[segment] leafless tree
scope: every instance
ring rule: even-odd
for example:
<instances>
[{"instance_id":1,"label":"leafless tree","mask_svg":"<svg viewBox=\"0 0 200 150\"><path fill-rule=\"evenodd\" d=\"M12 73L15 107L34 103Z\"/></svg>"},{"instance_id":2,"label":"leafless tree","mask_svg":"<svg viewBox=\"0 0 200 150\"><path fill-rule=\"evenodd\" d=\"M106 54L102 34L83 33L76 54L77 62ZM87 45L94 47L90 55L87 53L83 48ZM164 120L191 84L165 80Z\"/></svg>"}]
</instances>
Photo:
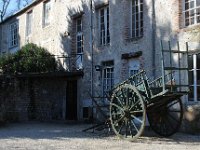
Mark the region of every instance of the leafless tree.
<instances>
[{"instance_id":1,"label":"leafless tree","mask_svg":"<svg viewBox=\"0 0 200 150\"><path fill-rule=\"evenodd\" d=\"M16 0L17 4L17 9L19 10L23 7L27 6L29 3L33 1L34 0Z\"/></svg>"},{"instance_id":2,"label":"leafless tree","mask_svg":"<svg viewBox=\"0 0 200 150\"><path fill-rule=\"evenodd\" d=\"M0 0L0 22L4 20L3 19L6 14L8 6L10 2L10 0Z\"/></svg>"},{"instance_id":3,"label":"leafless tree","mask_svg":"<svg viewBox=\"0 0 200 150\"><path fill-rule=\"evenodd\" d=\"M2 19L4 19L6 15L11 14L14 12L19 10L26 6L31 2L34 0L16 0L16 8L13 10L9 12L8 11L8 7L11 1L12 0L0 0L0 22L4 20Z\"/></svg>"}]
</instances>

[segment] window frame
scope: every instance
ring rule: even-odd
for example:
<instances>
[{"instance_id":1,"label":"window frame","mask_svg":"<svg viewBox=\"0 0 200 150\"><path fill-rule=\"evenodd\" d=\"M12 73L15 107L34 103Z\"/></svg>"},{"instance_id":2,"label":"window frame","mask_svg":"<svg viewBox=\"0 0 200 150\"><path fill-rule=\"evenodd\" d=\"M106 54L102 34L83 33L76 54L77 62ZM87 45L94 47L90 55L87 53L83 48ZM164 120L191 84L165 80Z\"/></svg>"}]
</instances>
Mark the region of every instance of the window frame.
<instances>
[{"instance_id":1,"label":"window frame","mask_svg":"<svg viewBox=\"0 0 200 150\"><path fill-rule=\"evenodd\" d=\"M32 28L33 16L33 10L32 10L28 12L27 11L26 18L26 36L30 36L32 32ZM31 13L31 18L30 16Z\"/></svg>"},{"instance_id":2,"label":"window frame","mask_svg":"<svg viewBox=\"0 0 200 150\"><path fill-rule=\"evenodd\" d=\"M9 42L9 46L10 48L17 47L19 43L19 38L18 34L19 30L18 22L15 21L15 22L10 23L9 26L10 37ZM14 28L11 27L14 26Z\"/></svg>"},{"instance_id":3,"label":"window frame","mask_svg":"<svg viewBox=\"0 0 200 150\"><path fill-rule=\"evenodd\" d=\"M45 27L49 25L50 25L50 16L51 12L50 14L51 10L51 0L46 0L48 1L44 1L43 4L43 14L42 21L43 19L42 23L43 21L43 27ZM49 7L46 6L50 5L49 6ZM47 17L49 18L46 18Z\"/></svg>"},{"instance_id":4,"label":"window frame","mask_svg":"<svg viewBox=\"0 0 200 150\"><path fill-rule=\"evenodd\" d=\"M200 53L196 53L198 54L194 54L189 57L193 58L191 60L191 67L189 71L190 72L192 76L192 80L190 82L189 80L190 87L193 91L194 92L190 94L192 95L189 95L189 102L200 102L200 93L198 93L198 91L200 87L199 79L198 77L200 76L199 72L200 74L200 69L198 65L198 61L200 60L199 57L200 59Z\"/></svg>"},{"instance_id":5,"label":"window frame","mask_svg":"<svg viewBox=\"0 0 200 150\"><path fill-rule=\"evenodd\" d=\"M110 44L110 10L109 5L106 5L106 6L99 8L98 13L99 11L99 22L98 20L99 24L99 42L101 46L104 46ZM103 18L103 23L102 20L102 16ZM104 12L103 13L103 14L100 13Z\"/></svg>"},{"instance_id":6,"label":"window frame","mask_svg":"<svg viewBox=\"0 0 200 150\"><path fill-rule=\"evenodd\" d=\"M130 32L131 38L133 38L135 39L143 37L144 31L144 0L131 0L131 6L130 4L131 10L131 34ZM135 6L139 6L138 9L138 11L135 11L133 13L133 8L134 6L134 10L137 10L135 8L137 7ZM137 22L138 22L138 28L137 27L136 21ZM137 16L136 16L138 13L138 21L137 20ZM138 34L137 35L137 30L138 30ZM136 5L137 3L138 5Z\"/></svg>"},{"instance_id":7,"label":"window frame","mask_svg":"<svg viewBox=\"0 0 200 150\"><path fill-rule=\"evenodd\" d=\"M184 27L187 27L195 25L200 24L200 3L198 7L197 5L197 0L183 0L182 9L183 7L183 21ZM194 2L194 6L193 9L191 5L190 5L193 1ZM188 18L187 18L186 18L186 14L188 11ZM191 13L194 15L191 15L190 11L191 12L192 11L195 13ZM197 15L197 11L198 9L199 13ZM199 17L199 23L197 18L197 17ZM188 3L188 6L186 6L186 3ZM194 20L192 21L191 19L193 18ZM187 23L186 19L189 21ZM186 8L187 7L189 8Z\"/></svg>"},{"instance_id":8,"label":"window frame","mask_svg":"<svg viewBox=\"0 0 200 150\"><path fill-rule=\"evenodd\" d=\"M81 15L80 17L79 17L75 19L76 25L76 53L79 54L83 54L84 45L83 42L83 20ZM80 24L77 23L80 21ZM80 26L80 30L78 29ZM80 43L80 47L79 45Z\"/></svg>"},{"instance_id":9,"label":"window frame","mask_svg":"<svg viewBox=\"0 0 200 150\"><path fill-rule=\"evenodd\" d=\"M103 62L102 75L102 90L103 96L105 96L106 97L108 93L114 86L114 61L106 61L108 62Z\"/></svg>"}]
</instances>

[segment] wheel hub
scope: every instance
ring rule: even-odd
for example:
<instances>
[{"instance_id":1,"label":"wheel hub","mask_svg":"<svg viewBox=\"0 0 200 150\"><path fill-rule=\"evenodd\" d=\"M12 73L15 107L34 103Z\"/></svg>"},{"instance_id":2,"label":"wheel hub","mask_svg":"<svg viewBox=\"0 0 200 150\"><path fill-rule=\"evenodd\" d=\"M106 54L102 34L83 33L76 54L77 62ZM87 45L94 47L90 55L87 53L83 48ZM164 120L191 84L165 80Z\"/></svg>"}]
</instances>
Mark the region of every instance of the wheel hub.
<instances>
[{"instance_id":1,"label":"wheel hub","mask_svg":"<svg viewBox=\"0 0 200 150\"><path fill-rule=\"evenodd\" d=\"M125 116L126 118L130 118L131 116L130 111L127 109L124 110Z\"/></svg>"}]
</instances>

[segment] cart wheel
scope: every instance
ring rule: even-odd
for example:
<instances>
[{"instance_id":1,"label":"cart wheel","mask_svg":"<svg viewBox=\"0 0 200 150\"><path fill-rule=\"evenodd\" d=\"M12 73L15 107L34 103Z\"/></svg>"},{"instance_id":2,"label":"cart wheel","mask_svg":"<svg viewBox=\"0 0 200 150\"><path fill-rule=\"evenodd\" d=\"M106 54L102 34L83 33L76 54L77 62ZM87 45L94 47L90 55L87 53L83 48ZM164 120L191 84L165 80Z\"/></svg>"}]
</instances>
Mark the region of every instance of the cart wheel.
<instances>
[{"instance_id":1,"label":"cart wheel","mask_svg":"<svg viewBox=\"0 0 200 150\"><path fill-rule=\"evenodd\" d=\"M111 125L113 130L118 137L132 141L137 138L141 135L144 129L145 125L146 108L143 99L138 91L135 87L131 85L126 84L119 87L115 90L114 91L111 97L110 108L110 115Z\"/></svg>"},{"instance_id":2,"label":"cart wheel","mask_svg":"<svg viewBox=\"0 0 200 150\"><path fill-rule=\"evenodd\" d=\"M173 100L159 106L152 107L148 112L147 114L149 123L153 131L157 133L159 135L166 137L170 136L177 132L180 127L182 121L183 115L183 109L181 99L178 98L178 99Z\"/></svg>"}]
</instances>

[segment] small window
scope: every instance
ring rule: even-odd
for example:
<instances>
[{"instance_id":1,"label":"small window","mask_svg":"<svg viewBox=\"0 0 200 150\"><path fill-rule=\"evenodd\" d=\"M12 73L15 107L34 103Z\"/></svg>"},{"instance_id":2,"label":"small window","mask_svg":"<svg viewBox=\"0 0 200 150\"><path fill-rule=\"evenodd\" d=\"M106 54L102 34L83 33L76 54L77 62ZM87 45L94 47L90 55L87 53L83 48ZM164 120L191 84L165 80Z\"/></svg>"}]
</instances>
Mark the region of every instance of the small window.
<instances>
[{"instance_id":1,"label":"small window","mask_svg":"<svg viewBox=\"0 0 200 150\"><path fill-rule=\"evenodd\" d=\"M103 71L102 69L103 73L102 71L103 75L102 75L103 77L103 96L104 96L106 97L108 92L113 88L114 84L114 62L112 61L106 61L108 62L103 62Z\"/></svg>"},{"instance_id":2,"label":"small window","mask_svg":"<svg viewBox=\"0 0 200 150\"><path fill-rule=\"evenodd\" d=\"M10 47L14 47L18 45L18 24L19 23L15 22L11 24L10 25Z\"/></svg>"},{"instance_id":3,"label":"small window","mask_svg":"<svg viewBox=\"0 0 200 150\"><path fill-rule=\"evenodd\" d=\"M183 11L184 9L183 15L184 13L184 23L186 27L192 25L200 23L200 1L198 0L184 0L184 7Z\"/></svg>"},{"instance_id":4,"label":"small window","mask_svg":"<svg viewBox=\"0 0 200 150\"><path fill-rule=\"evenodd\" d=\"M131 76L138 73L140 69L140 63L139 59L130 59L129 62L129 76Z\"/></svg>"},{"instance_id":5,"label":"small window","mask_svg":"<svg viewBox=\"0 0 200 150\"><path fill-rule=\"evenodd\" d=\"M27 13L26 24L26 36L29 36L31 34L32 30L32 11L31 11Z\"/></svg>"},{"instance_id":6,"label":"small window","mask_svg":"<svg viewBox=\"0 0 200 150\"><path fill-rule=\"evenodd\" d=\"M99 10L99 31L100 33L99 32L100 36L100 45L106 45L110 43L110 38L109 23L109 6L105 6L107 7L104 7L100 9Z\"/></svg>"},{"instance_id":7,"label":"small window","mask_svg":"<svg viewBox=\"0 0 200 150\"><path fill-rule=\"evenodd\" d=\"M131 24L132 27L131 30L132 28L131 32L132 38L138 38L143 36L143 0L132 0L132 6L131 4L132 10L132 16L131 21L132 19Z\"/></svg>"},{"instance_id":8,"label":"small window","mask_svg":"<svg viewBox=\"0 0 200 150\"><path fill-rule=\"evenodd\" d=\"M50 17L51 3L50 2L52 1L48 0L50 1L46 1L44 2L43 11L43 25L44 27L50 24Z\"/></svg>"}]
</instances>

